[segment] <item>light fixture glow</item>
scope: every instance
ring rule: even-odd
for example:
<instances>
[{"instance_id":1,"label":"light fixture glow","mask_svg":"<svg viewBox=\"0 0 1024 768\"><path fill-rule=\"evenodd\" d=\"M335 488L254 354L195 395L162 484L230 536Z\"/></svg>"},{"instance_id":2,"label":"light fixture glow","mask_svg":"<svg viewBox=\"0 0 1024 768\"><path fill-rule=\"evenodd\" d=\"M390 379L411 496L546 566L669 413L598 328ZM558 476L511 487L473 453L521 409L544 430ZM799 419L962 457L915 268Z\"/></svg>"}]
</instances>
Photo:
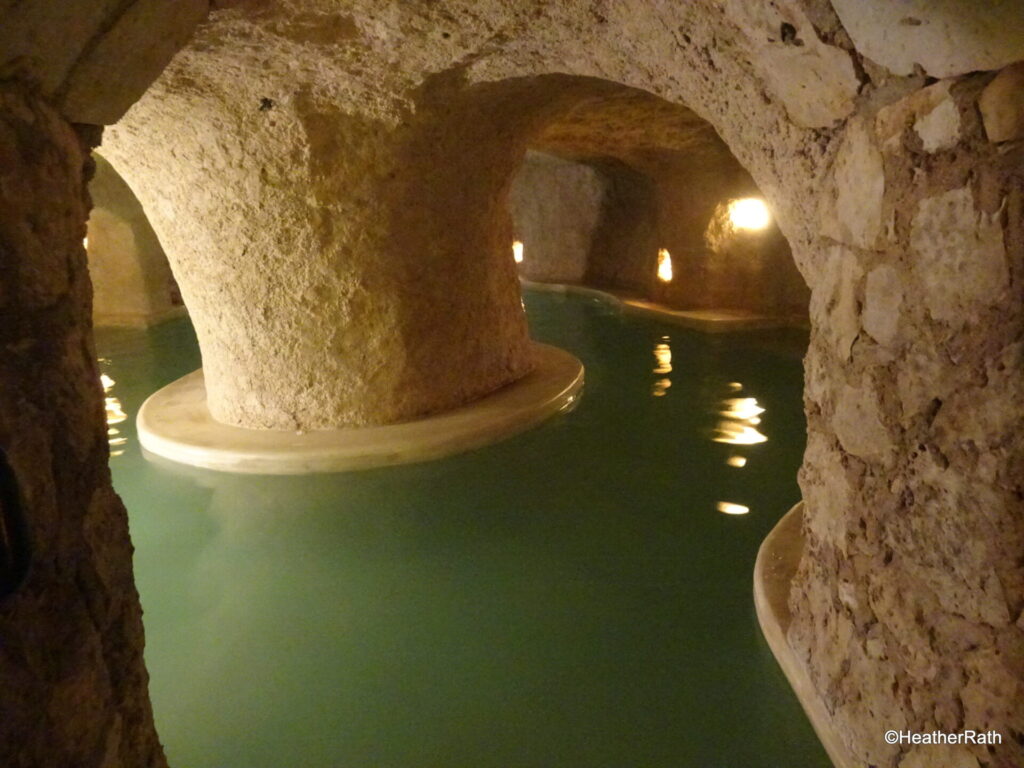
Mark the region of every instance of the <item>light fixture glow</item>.
<instances>
[{"instance_id":1,"label":"light fixture glow","mask_svg":"<svg viewBox=\"0 0 1024 768\"><path fill-rule=\"evenodd\" d=\"M663 282L671 282L673 278L673 269L671 255L667 249L662 248L658 250L657 271L657 278Z\"/></svg>"},{"instance_id":2,"label":"light fixture glow","mask_svg":"<svg viewBox=\"0 0 1024 768\"><path fill-rule=\"evenodd\" d=\"M517 240L512 243L512 250L515 263L519 264L523 262L524 258L524 246L523 242Z\"/></svg>"},{"instance_id":3,"label":"light fixture glow","mask_svg":"<svg viewBox=\"0 0 1024 768\"><path fill-rule=\"evenodd\" d=\"M735 200L729 203L728 210L729 219L734 229L751 230L762 230L769 226L771 219L769 211L764 201L758 198L745 198Z\"/></svg>"},{"instance_id":4,"label":"light fixture glow","mask_svg":"<svg viewBox=\"0 0 1024 768\"><path fill-rule=\"evenodd\" d=\"M725 514L734 515L744 515L749 513L750 509L746 506L730 502L721 501L717 503L717 510Z\"/></svg>"}]
</instances>

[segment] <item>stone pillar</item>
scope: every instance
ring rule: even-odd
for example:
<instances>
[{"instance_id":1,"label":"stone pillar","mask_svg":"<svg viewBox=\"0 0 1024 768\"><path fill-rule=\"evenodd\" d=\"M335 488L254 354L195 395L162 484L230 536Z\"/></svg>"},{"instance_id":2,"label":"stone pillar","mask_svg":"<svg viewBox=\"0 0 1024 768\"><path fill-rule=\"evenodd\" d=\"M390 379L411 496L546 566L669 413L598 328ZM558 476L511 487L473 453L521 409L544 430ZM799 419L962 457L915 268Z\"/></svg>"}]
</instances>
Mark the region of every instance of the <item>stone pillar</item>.
<instances>
[{"instance_id":1,"label":"stone pillar","mask_svg":"<svg viewBox=\"0 0 1024 768\"><path fill-rule=\"evenodd\" d=\"M249 428L306 429L397 422L463 405L523 376L532 366L511 248L513 234L505 203L512 171L523 150L515 133L501 129L500 117L476 102L462 101L442 83L423 92L415 110L404 104L374 115L301 89L278 99L260 95L257 76L228 95L200 84L215 73L199 67L188 70L189 88L172 75L162 79L105 138L104 152L140 197L167 252L200 341L210 413L220 422Z\"/></svg>"},{"instance_id":2,"label":"stone pillar","mask_svg":"<svg viewBox=\"0 0 1024 768\"><path fill-rule=\"evenodd\" d=\"M4 350L0 363L0 445L16 488L5 489L3 516L9 522L17 516L25 526L31 563L26 579L0 603L0 765L39 768L166 765L153 725L144 666L141 612L132 574L132 552L125 511L111 487L103 401L90 328L90 285L82 242L89 205L85 178L91 170L88 152L100 136L97 128L74 129L40 100L10 86L0 89L0 339Z\"/></svg>"},{"instance_id":3,"label":"stone pillar","mask_svg":"<svg viewBox=\"0 0 1024 768\"><path fill-rule=\"evenodd\" d=\"M803 659L838 731L857 760L883 767L1024 765L1024 562L1024 442L1024 304L1024 179L1019 146L988 142L976 104L994 73L943 80L849 122L822 190L821 232L829 246L797 256L808 269L813 329L806 365L809 442L800 480L804 496L806 548L790 600L793 617L789 640ZM883 738L886 731L997 731L1002 744L947 746L888 745Z\"/></svg>"}]
</instances>

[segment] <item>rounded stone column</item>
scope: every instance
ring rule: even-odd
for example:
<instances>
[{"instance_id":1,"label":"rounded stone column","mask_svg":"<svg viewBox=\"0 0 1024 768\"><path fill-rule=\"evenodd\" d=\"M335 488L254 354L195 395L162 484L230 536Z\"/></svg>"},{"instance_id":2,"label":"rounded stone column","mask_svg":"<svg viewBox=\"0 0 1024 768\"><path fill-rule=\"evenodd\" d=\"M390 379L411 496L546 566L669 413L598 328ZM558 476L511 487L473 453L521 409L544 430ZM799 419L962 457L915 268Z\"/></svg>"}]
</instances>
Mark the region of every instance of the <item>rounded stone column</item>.
<instances>
[{"instance_id":1,"label":"rounded stone column","mask_svg":"<svg viewBox=\"0 0 1024 768\"><path fill-rule=\"evenodd\" d=\"M356 105L304 88L283 95L280 86L263 90L257 77L221 82L222 70L194 53L153 88L105 138L104 152L141 198L167 251L201 343L209 412L221 423L252 428L309 429L391 423L461 406L524 376L533 366L511 249L512 231L505 203L508 180L522 152L518 137L502 130L497 117L472 101L459 105L424 88L418 104ZM434 90L447 95L448 84L440 81Z\"/></svg>"}]
</instances>

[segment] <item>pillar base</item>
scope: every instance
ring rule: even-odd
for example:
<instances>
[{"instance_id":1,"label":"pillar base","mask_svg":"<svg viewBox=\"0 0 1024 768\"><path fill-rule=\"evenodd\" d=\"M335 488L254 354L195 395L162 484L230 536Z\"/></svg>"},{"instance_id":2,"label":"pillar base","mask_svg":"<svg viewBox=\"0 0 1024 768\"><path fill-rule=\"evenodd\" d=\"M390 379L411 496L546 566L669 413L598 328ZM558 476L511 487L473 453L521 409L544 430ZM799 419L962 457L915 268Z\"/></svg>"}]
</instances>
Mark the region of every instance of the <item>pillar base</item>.
<instances>
[{"instance_id":1,"label":"pillar base","mask_svg":"<svg viewBox=\"0 0 1024 768\"><path fill-rule=\"evenodd\" d=\"M813 685L804 664L788 644L787 635L791 617L788 605L791 583L797 569L803 548L802 520L804 504L801 500L776 525L764 540L759 550L754 569L754 601L761 630L771 650L800 702L818 737L836 768L855 768L855 763L848 750L833 726L829 713Z\"/></svg>"},{"instance_id":2,"label":"pillar base","mask_svg":"<svg viewBox=\"0 0 1024 768\"><path fill-rule=\"evenodd\" d=\"M583 387L584 371L582 363L570 353L548 345L533 344L536 368L523 378L483 398L456 409L400 424L304 432L248 429L218 423L209 413L202 369L197 370L159 390L147 399L137 415L138 437L145 450L173 461L226 472L262 474L293 474L353 470L430 460L477 448L521 432L558 413L571 408Z\"/></svg>"}]
</instances>

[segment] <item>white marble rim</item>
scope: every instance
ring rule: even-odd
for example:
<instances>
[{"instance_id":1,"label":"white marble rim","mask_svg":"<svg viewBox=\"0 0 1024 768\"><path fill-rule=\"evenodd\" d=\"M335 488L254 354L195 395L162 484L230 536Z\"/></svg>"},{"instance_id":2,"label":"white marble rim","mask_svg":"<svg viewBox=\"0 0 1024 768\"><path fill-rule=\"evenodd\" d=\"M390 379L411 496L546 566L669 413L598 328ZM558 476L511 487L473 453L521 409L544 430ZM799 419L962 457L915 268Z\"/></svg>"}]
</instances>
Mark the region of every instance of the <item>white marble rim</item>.
<instances>
[{"instance_id":1,"label":"white marble rim","mask_svg":"<svg viewBox=\"0 0 1024 768\"><path fill-rule=\"evenodd\" d=\"M787 633L791 618L788 603L791 585L803 548L802 522L804 503L802 500L784 515L761 544L755 563L753 584L754 602L759 625L767 643L797 697L826 752L836 768L858 768L835 727L825 705L814 686L806 667L788 643Z\"/></svg>"},{"instance_id":2,"label":"white marble rim","mask_svg":"<svg viewBox=\"0 0 1024 768\"><path fill-rule=\"evenodd\" d=\"M520 277L521 288L543 292L579 295L601 301L624 313L662 321L707 333L721 333L794 327L800 326L785 319L732 310L675 310L652 301L619 297L609 292L595 288L574 284L534 281Z\"/></svg>"},{"instance_id":3,"label":"white marble rim","mask_svg":"<svg viewBox=\"0 0 1024 768\"><path fill-rule=\"evenodd\" d=\"M574 355L553 346L533 343L536 368L525 377L465 406L412 421L391 425L304 432L248 429L217 423L208 412L202 369L192 372L152 394L138 411L137 427L140 443L148 452L176 462L226 472L258 474L298 474L355 470L432 460L487 445L529 429L548 418L573 407L583 388L584 367Z\"/></svg>"}]
</instances>

